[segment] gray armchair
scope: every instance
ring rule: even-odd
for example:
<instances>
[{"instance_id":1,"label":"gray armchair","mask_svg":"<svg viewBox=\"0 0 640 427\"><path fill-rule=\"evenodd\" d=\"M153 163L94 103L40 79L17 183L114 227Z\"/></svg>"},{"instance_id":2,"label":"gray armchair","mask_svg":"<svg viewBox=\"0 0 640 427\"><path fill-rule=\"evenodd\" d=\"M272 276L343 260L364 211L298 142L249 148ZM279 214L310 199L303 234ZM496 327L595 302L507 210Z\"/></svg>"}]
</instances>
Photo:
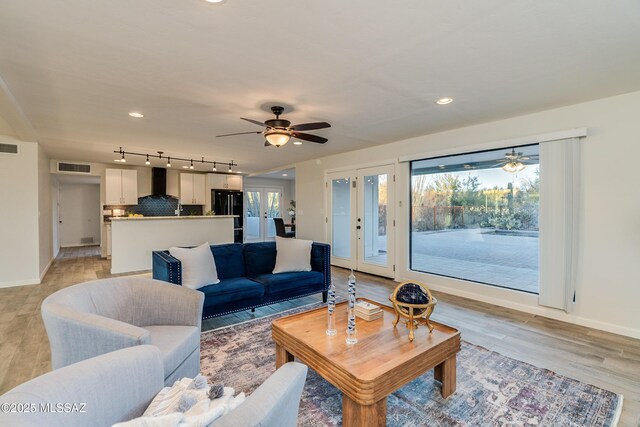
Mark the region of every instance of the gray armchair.
<instances>
[{"instance_id":1,"label":"gray armchair","mask_svg":"<svg viewBox=\"0 0 640 427\"><path fill-rule=\"evenodd\" d=\"M60 290L46 298L42 304L42 315L50 343L53 369L57 369L77 362L120 349L148 343L159 348L163 359L165 384L170 385L180 377L192 377L198 374L200 367L200 343L201 319L204 295L200 292L151 279L136 277L120 277L83 283Z\"/></svg>"},{"instance_id":2,"label":"gray armchair","mask_svg":"<svg viewBox=\"0 0 640 427\"><path fill-rule=\"evenodd\" d=\"M36 409L29 412L0 412L0 426L25 427L90 427L107 426L141 416L153 398L164 386L164 372L162 356L156 346L142 345L116 351L93 358L50 372L25 383L0 396L0 405L13 404ZM296 426L299 403L308 367L291 361L280 368L259 387L235 410L211 424L212 427L292 427ZM44 410L49 403L55 408L56 403L80 404L74 408L69 406L69 412L53 412Z\"/></svg>"}]
</instances>

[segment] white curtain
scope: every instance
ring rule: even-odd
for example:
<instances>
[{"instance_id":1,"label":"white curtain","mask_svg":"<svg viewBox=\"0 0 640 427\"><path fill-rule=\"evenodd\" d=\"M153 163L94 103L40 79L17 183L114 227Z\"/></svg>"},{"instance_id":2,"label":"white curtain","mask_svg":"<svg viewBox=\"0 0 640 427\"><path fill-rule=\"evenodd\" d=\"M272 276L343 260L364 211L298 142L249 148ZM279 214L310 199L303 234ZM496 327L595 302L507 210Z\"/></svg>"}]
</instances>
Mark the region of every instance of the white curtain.
<instances>
[{"instance_id":1,"label":"white curtain","mask_svg":"<svg viewBox=\"0 0 640 427\"><path fill-rule=\"evenodd\" d=\"M539 304L571 312L576 299L576 283L578 247L578 229L580 209L580 138L565 139L540 143L540 214L539 218L540 236L540 249Z\"/></svg>"}]
</instances>

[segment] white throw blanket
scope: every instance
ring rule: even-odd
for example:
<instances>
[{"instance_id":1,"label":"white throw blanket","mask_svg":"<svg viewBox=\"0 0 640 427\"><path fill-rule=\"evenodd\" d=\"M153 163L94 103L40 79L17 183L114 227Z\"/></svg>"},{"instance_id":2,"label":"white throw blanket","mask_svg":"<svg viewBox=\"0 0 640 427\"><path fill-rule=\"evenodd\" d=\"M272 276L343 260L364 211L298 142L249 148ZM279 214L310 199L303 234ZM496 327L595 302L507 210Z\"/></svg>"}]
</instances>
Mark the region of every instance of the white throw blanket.
<instances>
[{"instance_id":1,"label":"white throw blanket","mask_svg":"<svg viewBox=\"0 0 640 427\"><path fill-rule=\"evenodd\" d=\"M152 401L142 417L114 425L111 427L206 427L214 421L234 409L245 400L245 394L241 393L234 397L235 389L228 387L224 387L223 395L210 401L208 394L210 386L204 377L200 377L201 388L195 388L194 384L198 383L197 379L184 378L175 382L173 386L163 388ZM182 413L185 405L190 407Z\"/></svg>"}]
</instances>

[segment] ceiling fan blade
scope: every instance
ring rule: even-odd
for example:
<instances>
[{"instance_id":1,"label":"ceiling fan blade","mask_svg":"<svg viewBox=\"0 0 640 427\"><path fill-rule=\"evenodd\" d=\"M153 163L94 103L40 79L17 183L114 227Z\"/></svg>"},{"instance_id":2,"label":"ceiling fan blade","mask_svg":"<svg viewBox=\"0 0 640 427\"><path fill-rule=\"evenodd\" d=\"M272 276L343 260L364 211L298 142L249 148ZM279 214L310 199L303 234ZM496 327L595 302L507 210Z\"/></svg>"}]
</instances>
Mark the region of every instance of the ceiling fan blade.
<instances>
[{"instance_id":1,"label":"ceiling fan blade","mask_svg":"<svg viewBox=\"0 0 640 427\"><path fill-rule=\"evenodd\" d=\"M249 122L263 127L267 127L267 125L262 122L257 121L252 119L242 118L241 116L241 119Z\"/></svg>"},{"instance_id":2,"label":"ceiling fan blade","mask_svg":"<svg viewBox=\"0 0 640 427\"><path fill-rule=\"evenodd\" d=\"M303 133L297 132L292 132L292 137L303 140L311 142L323 144L327 142L329 140L328 139L318 136L310 134Z\"/></svg>"},{"instance_id":3,"label":"ceiling fan blade","mask_svg":"<svg viewBox=\"0 0 640 427\"><path fill-rule=\"evenodd\" d=\"M239 135L252 134L260 134L263 132L261 131L252 131L250 132L244 132L228 134L218 135L215 137L223 137Z\"/></svg>"},{"instance_id":4,"label":"ceiling fan blade","mask_svg":"<svg viewBox=\"0 0 640 427\"><path fill-rule=\"evenodd\" d=\"M313 122L315 123L310 123L298 124L290 127L291 130L296 131L304 131L322 129L331 127L332 126L328 123L324 122Z\"/></svg>"}]
</instances>

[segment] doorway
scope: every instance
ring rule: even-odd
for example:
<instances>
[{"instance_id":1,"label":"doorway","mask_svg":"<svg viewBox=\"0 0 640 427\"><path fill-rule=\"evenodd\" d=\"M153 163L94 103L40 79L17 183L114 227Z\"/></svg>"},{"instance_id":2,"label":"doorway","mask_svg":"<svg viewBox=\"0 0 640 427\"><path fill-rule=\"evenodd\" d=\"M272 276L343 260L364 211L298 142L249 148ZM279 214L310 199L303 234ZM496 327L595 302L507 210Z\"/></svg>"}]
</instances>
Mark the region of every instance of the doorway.
<instances>
[{"instance_id":1,"label":"doorway","mask_svg":"<svg viewBox=\"0 0 640 427\"><path fill-rule=\"evenodd\" d=\"M58 235L61 248L70 247L101 245L100 231L101 217L100 192L99 177L59 177L58 208Z\"/></svg>"},{"instance_id":2,"label":"doorway","mask_svg":"<svg viewBox=\"0 0 640 427\"><path fill-rule=\"evenodd\" d=\"M332 248L331 264L386 277L393 277L395 269L394 249L395 245L394 172L394 165L386 165L331 173L327 173L328 239Z\"/></svg>"},{"instance_id":3,"label":"doorway","mask_svg":"<svg viewBox=\"0 0 640 427\"><path fill-rule=\"evenodd\" d=\"M269 187L245 187L245 220L246 227L245 242L253 242L274 240L276 233L273 218L281 218L283 212L282 199L283 189L280 187L267 188Z\"/></svg>"}]
</instances>

